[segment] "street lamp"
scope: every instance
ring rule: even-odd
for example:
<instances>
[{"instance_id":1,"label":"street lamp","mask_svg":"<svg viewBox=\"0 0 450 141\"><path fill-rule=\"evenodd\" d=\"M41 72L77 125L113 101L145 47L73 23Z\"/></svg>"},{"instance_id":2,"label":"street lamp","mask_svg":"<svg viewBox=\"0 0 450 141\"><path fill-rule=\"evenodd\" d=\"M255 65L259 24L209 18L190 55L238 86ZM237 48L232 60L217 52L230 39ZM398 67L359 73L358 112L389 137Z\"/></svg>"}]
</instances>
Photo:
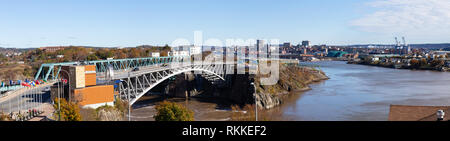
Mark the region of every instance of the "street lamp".
<instances>
[{"instance_id":1,"label":"street lamp","mask_svg":"<svg viewBox=\"0 0 450 141\"><path fill-rule=\"evenodd\" d=\"M254 82L249 83L253 86L254 90L255 104L255 120L258 121L258 114L257 111L258 113L257 106L258 108L257 102L257 98L256 87L254 83Z\"/></svg>"},{"instance_id":2,"label":"street lamp","mask_svg":"<svg viewBox=\"0 0 450 141\"><path fill-rule=\"evenodd\" d=\"M69 102L71 99L71 92L70 87L71 89L70 85L70 81L71 83L70 78L70 73L68 71L61 69L61 71L66 73L68 77L68 81L69 93ZM63 86L64 86L64 85L63 84Z\"/></svg>"},{"instance_id":3,"label":"street lamp","mask_svg":"<svg viewBox=\"0 0 450 141\"><path fill-rule=\"evenodd\" d=\"M70 100L71 95L70 84L70 76L69 72L65 71L67 70L62 69L59 71L66 73L68 77L69 94L69 102ZM59 119L57 120L61 121L61 109L60 104L61 100L60 93L58 93L58 103ZM61 87L63 88L62 92L64 92L64 85L62 81L60 80L58 80L62 82L62 86ZM57 88L60 89L59 87ZM57 84L59 85L59 83Z\"/></svg>"}]
</instances>

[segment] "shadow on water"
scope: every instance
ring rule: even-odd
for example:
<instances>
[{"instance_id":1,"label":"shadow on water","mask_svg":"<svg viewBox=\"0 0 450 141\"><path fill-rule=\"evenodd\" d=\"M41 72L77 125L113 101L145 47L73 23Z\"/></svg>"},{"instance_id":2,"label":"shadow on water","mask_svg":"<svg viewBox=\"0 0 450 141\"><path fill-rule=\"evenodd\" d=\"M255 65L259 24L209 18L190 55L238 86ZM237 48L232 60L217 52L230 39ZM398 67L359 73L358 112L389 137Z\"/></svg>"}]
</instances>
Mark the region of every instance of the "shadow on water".
<instances>
[{"instance_id":1,"label":"shadow on water","mask_svg":"<svg viewBox=\"0 0 450 141\"><path fill-rule=\"evenodd\" d=\"M218 110L231 110L231 106L234 105L230 101L215 97L204 96L200 95L198 96L187 98L176 98L163 95L152 95L148 96L144 96L139 99L132 107L134 109L139 109L145 107L151 106L155 106L159 103L165 101L173 102L177 103L192 104L199 103L214 104L216 105L215 109Z\"/></svg>"}]
</instances>

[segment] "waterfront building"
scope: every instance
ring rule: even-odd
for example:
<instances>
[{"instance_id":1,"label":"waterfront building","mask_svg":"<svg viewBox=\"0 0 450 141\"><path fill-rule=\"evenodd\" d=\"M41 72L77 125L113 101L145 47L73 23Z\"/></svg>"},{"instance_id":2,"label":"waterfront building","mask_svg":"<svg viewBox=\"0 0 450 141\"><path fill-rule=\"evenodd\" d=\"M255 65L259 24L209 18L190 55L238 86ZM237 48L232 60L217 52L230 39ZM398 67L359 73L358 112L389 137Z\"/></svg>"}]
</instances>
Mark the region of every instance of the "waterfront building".
<instances>
[{"instance_id":1,"label":"waterfront building","mask_svg":"<svg viewBox=\"0 0 450 141\"><path fill-rule=\"evenodd\" d=\"M202 48L200 47L191 46L189 49L189 54L192 55L201 54L202 52Z\"/></svg>"},{"instance_id":2,"label":"waterfront building","mask_svg":"<svg viewBox=\"0 0 450 141\"><path fill-rule=\"evenodd\" d=\"M287 42L283 44L283 47L286 48L291 48L292 46L290 42Z\"/></svg>"},{"instance_id":3,"label":"waterfront building","mask_svg":"<svg viewBox=\"0 0 450 141\"><path fill-rule=\"evenodd\" d=\"M261 50L264 46L264 41L262 40L257 40L256 49L257 53L255 54L257 54L257 58L259 58L261 53Z\"/></svg>"},{"instance_id":4,"label":"waterfront building","mask_svg":"<svg viewBox=\"0 0 450 141\"><path fill-rule=\"evenodd\" d=\"M305 40L303 41L302 42L302 46L305 47L310 47L310 41L306 40Z\"/></svg>"},{"instance_id":5,"label":"waterfront building","mask_svg":"<svg viewBox=\"0 0 450 141\"><path fill-rule=\"evenodd\" d=\"M179 57L180 56L189 56L189 52L187 51L171 51L170 53L169 51L169 56Z\"/></svg>"}]
</instances>

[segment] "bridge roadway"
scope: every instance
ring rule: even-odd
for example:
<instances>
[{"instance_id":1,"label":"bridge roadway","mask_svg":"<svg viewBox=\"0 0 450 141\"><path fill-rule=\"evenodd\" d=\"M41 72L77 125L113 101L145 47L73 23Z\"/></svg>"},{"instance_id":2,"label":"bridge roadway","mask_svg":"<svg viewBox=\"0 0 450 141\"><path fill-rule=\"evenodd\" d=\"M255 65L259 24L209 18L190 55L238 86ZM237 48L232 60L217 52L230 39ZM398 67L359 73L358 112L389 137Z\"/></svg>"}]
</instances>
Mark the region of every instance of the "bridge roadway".
<instances>
[{"instance_id":1,"label":"bridge roadway","mask_svg":"<svg viewBox=\"0 0 450 141\"><path fill-rule=\"evenodd\" d=\"M30 110L35 109L39 111L44 111L46 112L42 115L47 115L52 113L52 111L45 107L51 107L50 102L50 87L55 83L51 82L53 83L48 83L34 87L30 88L24 88L10 92L7 96L0 98L0 112L2 112L6 114L13 114L11 118L16 119L18 113L26 114L25 113Z\"/></svg>"}]
</instances>

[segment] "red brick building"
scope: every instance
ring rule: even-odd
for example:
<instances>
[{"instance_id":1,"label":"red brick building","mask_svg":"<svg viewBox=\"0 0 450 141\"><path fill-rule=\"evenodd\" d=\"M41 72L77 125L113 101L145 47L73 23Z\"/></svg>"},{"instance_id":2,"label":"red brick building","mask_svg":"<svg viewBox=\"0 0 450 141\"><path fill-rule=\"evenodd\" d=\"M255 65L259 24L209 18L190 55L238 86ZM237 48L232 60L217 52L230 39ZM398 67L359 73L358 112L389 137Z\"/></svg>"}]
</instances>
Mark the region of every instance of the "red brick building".
<instances>
[{"instance_id":1,"label":"red brick building","mask_svg":"<svg viewBox=\"0 0 450 141\"><path fill-rule=\"evenodd\" d=\"M59 50L63 50L65 48L63 47L59 46L61 47L40 47L39 49L43 50L45 52L51 52L49 53L55 52Z\"/></svg>"}]
</instances>

